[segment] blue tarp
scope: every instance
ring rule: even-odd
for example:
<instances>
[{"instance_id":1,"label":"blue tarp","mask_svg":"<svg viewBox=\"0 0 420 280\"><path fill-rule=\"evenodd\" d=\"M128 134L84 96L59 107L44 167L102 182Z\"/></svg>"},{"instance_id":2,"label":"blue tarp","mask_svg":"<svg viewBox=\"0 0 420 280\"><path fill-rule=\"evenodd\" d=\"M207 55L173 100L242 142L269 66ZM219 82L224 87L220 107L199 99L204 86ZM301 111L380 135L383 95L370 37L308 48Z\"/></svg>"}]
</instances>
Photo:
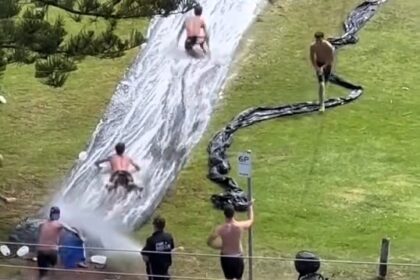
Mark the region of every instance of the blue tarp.
<instances>
[{"instance_id":1,"label":"blue tarp","mask_svg":"<svg viewBox=\"0 0 420 280\"><path fill-rule=\"evenodd\" d=\"M64 268L69 269L76 268L79 262L84 262L85 258L84 242L78 235L72 232L65 230L60 238L60 246L66 246L79 247L77 248L64 248L60 247L59 252L59 256Z\"/></svg>"}]
</instances>

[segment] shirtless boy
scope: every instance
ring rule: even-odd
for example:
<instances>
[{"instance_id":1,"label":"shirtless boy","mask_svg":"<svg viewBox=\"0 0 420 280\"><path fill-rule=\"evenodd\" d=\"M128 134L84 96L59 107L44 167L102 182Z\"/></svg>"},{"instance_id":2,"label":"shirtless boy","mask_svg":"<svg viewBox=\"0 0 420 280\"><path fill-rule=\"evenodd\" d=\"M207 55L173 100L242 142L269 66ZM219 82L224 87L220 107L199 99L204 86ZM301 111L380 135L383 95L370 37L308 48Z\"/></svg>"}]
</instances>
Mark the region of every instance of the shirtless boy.
<instances>
[{"instance_id":1,"label":"shirtless boy","mask_svg":"<svg viewBox=\"0 0 420 280\"><path fill-rule=\"evenodd\" d=\"M332 65L334 61L334 49L332 45L328 41L324 39L324 32L317 32L314 34L315 40L310 47L310 59L313 66L316 72L318 78L319 86L319 99L320 107L319 111L322 112L325 110L324 100L325 98L325 86L328 81L331 74L332 69Z\"/></svg>"},{"instance_id":2,"label":"shirtless boy","mask_svg":"<svg viewBox=\"0 0 420 280\"><path fill-rule=\"evenodd\" d=\"M237 221L234 217L235 212L233 206L228 206L224 209L225 223L217 227L215 231L210 235L207 241L208 246L212 247L212 248L221 250L221 265L225 278L231 280L229 279L241 280L244 270L244 266L243 253L241 241L242 237L242 232L250 228L254 221L254 216L252 202L249 208L249 219L244 221ZM216 244L215 240L219 237L221 238L221 244Z\"/></svg>"},{"instance_id":3,"label":"shirtless boy","mask_svg":"<svg viewBox=\"0 0 420 280\"><path fill-rule=\"evenodd\" d=\"M194 9L194 15L187 18L182 29L181 30L178 36L178 41L185 27L187 33L187 37L185 41L185 48L187 52L192 51L194 46L198 43L205 54L206 52L205 42L207 45L207 49L209 46L209 36L205 21L202 17L203 8L200 6L196 6Z\"/></svg>"},{"instance_id":4,"label":"shirtless boy","mask_svg":"<svg viewBox=\"0 0 420 280\"><path fill-rule=\"evenodd\" d=\"M128 156L124 155L125 149L125 143L118 143L115 147L116 154L102 160L95 162L95 165L99 168L101 163L110 162L111 168L113 173L112 174L109 181L108 188L112 188L115 184L116 181L120 175L126 176L128 180L130 185L134 184L134 180L132 176L129 171L130 166L133 165L138 172L141 168Z\"/></svg>"}]
</instances>

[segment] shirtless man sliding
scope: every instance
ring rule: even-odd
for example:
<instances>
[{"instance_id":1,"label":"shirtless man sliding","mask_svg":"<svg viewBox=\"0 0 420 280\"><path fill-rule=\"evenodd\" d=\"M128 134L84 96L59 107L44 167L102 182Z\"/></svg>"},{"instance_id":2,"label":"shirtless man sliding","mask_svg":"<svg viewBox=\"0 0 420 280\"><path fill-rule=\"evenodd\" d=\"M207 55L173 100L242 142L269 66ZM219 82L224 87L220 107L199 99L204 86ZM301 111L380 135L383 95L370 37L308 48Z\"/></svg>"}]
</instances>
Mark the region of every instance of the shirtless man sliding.
<instances>
[{"instance_id":1,"label":"shirtless man sliding","mask_svg":"<svg viewBox=\"0 0 420 280\"><path fill-rule=\"evenodd\" d=\"M325 93L325 86L328 81L331 74L332 69L332 65L334 61L334 49L332 45L328 41L324 39L324 32L316 32L314 35L316 41L312 43L310 47L310 59L318 77L319 85L319 97L320 107L319 111L324 113L325 107L324 103Z\"/></svg>"},{"instance_id":2,"label":"shirtless man sliding","mask_svg":"<svg viewBox=\"0 0 420 280\"><path fill-rule=\"evenodd\" d=\"M178 36L178 41L185 27L187 33L187 37L184 45L187 52L192 52L194 45L199 44L204 53L208 52L207 51L205 45L206 42L208 49L209 45L209 34L207 30L206 24L202 16L203 8L200 6L196 6L194 9L194 15L187 18Z\"/></svg>"},{"instance_id":3,"label":"shirtless man sliding","mask_svg":"<svg viewBox=\"0 0 420 280\"><path fill-rule=\"evenodd\" d=\"M226 279L232 279L241 280L244 270L244 261L242 255L243 253L241 241L243 231L248 229L252 226L254 219L253 207L252 202L249 208L249 219L244 221L237 221L234 217L235 212L233 206L229 206L224 209L225 223L217 227L215 231L210 235L207 241L208 246L212 247L212 248L221 250L221 257L220 259L223 272ZM216 244L215 240L219 237L221 238L221 244Z\"/></svg>"},{"instance_id":4,"label":"shirtless man sliding","mask_svg":"<svg viewBox=\"0 0 420 280\"><path fill-rule=\"evenodd\" d=\"M129 157L124 155L125 149L125 143L118 143L115 147L116 154L105 159L95 162L95 165L100 169L100 164L106 162L110 162L111 168L113 173L110 178L107 188L113 188L117 179L120 175L124 176L128 179L129 185L134 185L134 180L132 176L129 171L130 166L133 165L138 172L141 168Z\"/></svg>"},{"instance_id":5,"label":"shirtless man sliding","mask_svg":"<svg viewBox=\"0 0 420 280\"><path fill-rule=\"evenodd\" d=\"M46 275L48 271L46 268L53 267L57 264L59 239L61 232L64 228L77 234L77 231L58 221L60 217L60 209L57 207L51 207L50 211L49 220L42 223L39 227L37 254L37 261L39 269L39 279L43 279Z\"/></svg>"}]
</instances>

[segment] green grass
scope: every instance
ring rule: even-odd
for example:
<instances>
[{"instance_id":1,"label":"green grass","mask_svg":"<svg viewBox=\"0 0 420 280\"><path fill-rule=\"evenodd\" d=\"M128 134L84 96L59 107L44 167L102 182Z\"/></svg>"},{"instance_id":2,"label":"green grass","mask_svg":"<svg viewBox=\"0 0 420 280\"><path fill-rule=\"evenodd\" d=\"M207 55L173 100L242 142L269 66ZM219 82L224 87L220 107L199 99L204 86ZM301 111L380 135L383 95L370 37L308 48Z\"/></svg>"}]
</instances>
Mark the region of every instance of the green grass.
<instances>
[{"instance_id":1,"label":"green grass","mask_svg":"<svg viewBox=\"0 0 420 280\"><path fill-rule=\"evenodd\" d=\"M354 103L331 110L322 115L317 114L272 120L241 130L235 134L235 141L228 153L232 154L252 148L255 159L254 177L256 222L254 228L255 255L283 256L292 257L301 249L313 250L324 258L377 261L381 237L390 237L392 241L391 257L393 261L419 261L420 200L418 196L420 143L417 139L420 122L418 111L420 84L418 77L420 70L420 41L416 39L420 34L420 3L416 0L389 1L360 33L360 43L339 51L336 69L338 74L350 81L364 86L365 94ZM239 74L231 82L207 132L179 177L177 184L158 211L167 218L168 228L175 236L178 244L185 246L188 251L217 253L206 247L205 240L214 226L223 221L222 213L213 209L209 200L211 195L222 190L207 180L207 158L206 147L211 136L241 111L252 106L285 104L317 99L316 82L308 60L308 47L314 31L323 30L329 35L340 35L342 21L359 0L336 1L332 0L304 0L300 1L278 1L267 9L249 33L254 42L248 47L237 70ZM184 275L222 277L217 259L176 257L173 274ZM292 264L272 261L255 261L256 279L296 279ZM324 266L328 273L335 273L338 279L371 279L375 274L376 266L346 265L329 264ZM420 270L413 268L391 268L392 279L415 279L408 276ZM335 86L328 86L327 93L331 96L343 96L347 92ZM152 229L148 226L137 235L142 239ZM237 177L235 167L231 174Z\"/></svg>"},{"instance_id":2,"label":"green grass","mask_svg":"<svg viewBox=\"0 0 420 280\"><path fill-rule=\"evenodd\" d=\"M78 154L85 146L111 97L118 82L137 54L140 49L136 48L129 51L123 56L115 59L101 59L89 57L78 63L78 70L71 73L64 87L56 89L47 86L39 82L34 76L34 65L9 65L1 82L8 103L0 106L0 152L4 157L4 166L0 170L0 192L18 198L18 202L8 205L0 204L0 235L2 239L6 238L9 231L19 218L31 214L42 205L55 190L57 181L69 170ZM93 23L86 19L79 23L75 23L70 17L56 9L51 9L48 16L51 20L60 15L64 17L66 28L69 34L74 34L83 28L94 29L99 31L104 30L105 26L104 20ZM146 31L147 20L135 20L122 21L118 27L118 34L124 37L128 37L132 28L138 28L142 31Z\"/></svg>"}]
</instances>

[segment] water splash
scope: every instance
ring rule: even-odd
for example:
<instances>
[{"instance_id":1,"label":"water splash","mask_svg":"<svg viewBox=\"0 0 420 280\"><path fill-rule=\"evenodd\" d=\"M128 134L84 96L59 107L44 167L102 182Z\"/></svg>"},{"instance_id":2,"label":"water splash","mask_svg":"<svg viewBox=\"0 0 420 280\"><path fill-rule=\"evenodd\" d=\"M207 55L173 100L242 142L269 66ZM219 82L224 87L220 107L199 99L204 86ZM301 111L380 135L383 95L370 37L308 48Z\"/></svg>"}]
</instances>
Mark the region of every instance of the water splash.
<instances>
[{"instance_id":1,"label":"water splash","mask_svg":"<svg viewBox=\"0 0 420 280\"><path fill-rule=\"evenodd\" d=\"M108 249L116 249L119 251L107 250L89 250L93 254L107 255L108 256L131 257L135 256L138 260L139 253L131 252L124 252L124 250L131 251L140 251L142 247L138 242L129 238L126 230L116 220L112 221L104 221L100 213L93 211L85 211L78 206L77 203L72 204L70 203L59 203L62 214L61 220L82 232L82 235L89 238L87 246L96 248L101 247Z\"/></svg>"}]
</instances>

